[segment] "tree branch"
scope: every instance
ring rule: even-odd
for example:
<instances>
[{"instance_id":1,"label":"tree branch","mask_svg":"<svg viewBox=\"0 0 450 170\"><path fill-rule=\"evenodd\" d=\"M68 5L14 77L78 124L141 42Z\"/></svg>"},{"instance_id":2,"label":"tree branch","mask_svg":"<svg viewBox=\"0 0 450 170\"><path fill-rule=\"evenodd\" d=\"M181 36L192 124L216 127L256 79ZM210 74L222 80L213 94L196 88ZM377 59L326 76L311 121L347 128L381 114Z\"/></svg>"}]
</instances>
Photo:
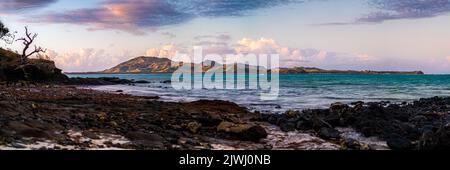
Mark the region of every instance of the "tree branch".
<instances>
[{"instance_id":1,"label":"tree branch","mask_svg":"<svg viewBox=\"0 0 450 170\"><path fill-rule=\"evenodd\" d=\"M31 52L31 53L24 57L27 58L28 58L28 57L33 55L33 54L42 52L45 53L46 52L46 48L45 50L43 49L41 48L43 47L37 47L35 44L34 48L35 46L35 50Z\"/></svg>"},{"instance_id":2,"label":"tree branch","mask_svg":"<svg viewBox=\"0 0 450 170\"><path fill-rule=\"evenodd\" d=\"M28 54L27 55L27 51L32 43L33 43L35 39L38 35L37 33L31 34L33 33L30 33L27 26L25 26L25 33L26 37L23 37L16 40L18 41L22 41L22 42L24 45L24 47L22 52L21 59L22 64L25 64L27 59L31 56L36 53L44 52L45 54L46 50L41 47L34 45L35 50Z\"/></svg>"}]
</instances>

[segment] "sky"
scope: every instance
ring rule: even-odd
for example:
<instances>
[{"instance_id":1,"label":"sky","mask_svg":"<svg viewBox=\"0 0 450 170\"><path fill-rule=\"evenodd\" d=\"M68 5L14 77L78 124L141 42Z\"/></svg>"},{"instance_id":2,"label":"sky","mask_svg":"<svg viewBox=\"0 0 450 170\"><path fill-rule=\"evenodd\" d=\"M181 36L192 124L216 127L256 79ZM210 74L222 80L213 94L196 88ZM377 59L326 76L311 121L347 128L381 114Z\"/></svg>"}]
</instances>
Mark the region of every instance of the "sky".
<instances>
[{"instance_id":1,"label":"sky","mask_svg":"<svg viewBox=\"0 0 450 170\"><path fill-rule=\"evenodd\" d=\"M400 1L384 0L85 0L81 1L65 0L0 0L0 20L11 30L18 30L17 36L23 35L24 26L28 26L31 31L39 34L36 43L47 49L46 55L52 58L60 68L67 72L98 71L109 68L134 57L145 56L172 57L176 51L183 52L192 51L193 46L202 46L206 53L216 53L223 54L247 52L262 53L279 53L281 58L280 63L283 67L303 66L330 69L375 70L396 70L400 71L421 70L430 74L441 74L450 73L450 0L404 0ZM1 43L0 47L21 50L21 44L17 42L11 45Z\"/></svg>"}]
</instances>

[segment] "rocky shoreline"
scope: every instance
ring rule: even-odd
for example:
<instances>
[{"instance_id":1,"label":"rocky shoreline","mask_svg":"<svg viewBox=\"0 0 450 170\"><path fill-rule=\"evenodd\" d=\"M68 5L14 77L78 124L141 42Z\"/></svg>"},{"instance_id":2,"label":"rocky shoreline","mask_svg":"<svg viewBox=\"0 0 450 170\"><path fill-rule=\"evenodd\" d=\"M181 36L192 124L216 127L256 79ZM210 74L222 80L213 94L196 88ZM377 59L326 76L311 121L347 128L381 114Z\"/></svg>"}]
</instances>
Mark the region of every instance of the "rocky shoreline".
<instances>
[{"instance_id":1,"label":"rocky shoreline","mask_svg":"<svg viewBox=\"0 0 450 170\"><path fill-rule=\"evenodd\" d=\"M329 109L320 109L297 111L289 111L283 114L263 114L256 112L250 112L234 103L223 101L199 101L187 103L178 103L157 101L158 96L148 97L133 96L116 92L103 92L86 89L80 89L76 86L62 85L47 85L31 87L11 86L2 86L0 92L0 130L0 149L159 149L302 149L340 149L367 150L380 148L365 142L346 136L342 128L350 128L366 137L376 137L386 142L390 149L448 149L450 145L450 132L449 124L450 98L437 97L428 99L421 99L412 103L397 104L386 102L378 102L370 103L356 102L349 105L334 102Z\"/></svg>"},{"instance_id":2,"label":"rocky shoreline","mask_svg":"<svg viewBox=\"0 0 450 170\"><path fill-rule=\"evenodd\" d=\"M2 86L0 92L0 106L4 109L0 110L0 145L9 148L24 148L28 145L45 142L57 147L43 147L38 149L56 149L63 148L86 149L116 148L127 149L211 149L213 141L227 140L231 141L246 142L252 144L267 136L265 129L251 119L256 119L259 115L249 112L245 109L233 103L221 101L200 101L188 103L174 103L157 101L158 97L141 97L118 93L108 93L85 89L79 89L73 86L45 85L47 86L23 87ZM117 139L125 142L108 141L105 136L113 136ZM95 140L107 140L100 144L96 144Z\"/></svg>"},{"instance_id":3,"label":"rocky shoreline","mask_svg":"<svg viewBox=\"0 0 450 170\"><path fill-rule=\"evenodd\" d=\"M367 137L377 137L387 142L390 149L401 150L446 150L450 148L450 97L434 97L418 100L410 103L404 102L399 104L387 102L373 102L369 103L359 102L354 102L349 105L341 103L333 103L329 109L320 109L297 111L289 111L284 114L278 115L263 115L262 119L278 126L284 131L305 130L309 131L324 139L337 141L344 144L344 147L351 149L372 149L370 145L362 144L352 139L344 138L338 129L341 127L350 127Z\"/></svg>"},{"instance_id":4,"label":"rocky shoreline","mask_svg":"<svg viewBox=\"0 0 450 170\"><path fill-rule=\"evenodd\" d=\"M450 130L448 122L450 118L450 98L437 97L428 99L421 99L412 103L403 103L375 102L371 103L357 102L351 104L333 103L329 109L320 109L297 111L289 111L283 114L262 114L258 112L252 112L234 103L223 101L200 101L185 103L166 102L158 101L159 96L133 96L116 92L103 92L86 89L81 89L71 85L60 85L10 86L0 85L0 149L130 149L169 150L180 149L184 150L201 149L315 149L335 150L344 149L359 150L382 149L406 149L410 150L435 149L448 149L450 145ZM370 142L369 137L379 139L380 146Z\"/></svg>"}]
</instances>

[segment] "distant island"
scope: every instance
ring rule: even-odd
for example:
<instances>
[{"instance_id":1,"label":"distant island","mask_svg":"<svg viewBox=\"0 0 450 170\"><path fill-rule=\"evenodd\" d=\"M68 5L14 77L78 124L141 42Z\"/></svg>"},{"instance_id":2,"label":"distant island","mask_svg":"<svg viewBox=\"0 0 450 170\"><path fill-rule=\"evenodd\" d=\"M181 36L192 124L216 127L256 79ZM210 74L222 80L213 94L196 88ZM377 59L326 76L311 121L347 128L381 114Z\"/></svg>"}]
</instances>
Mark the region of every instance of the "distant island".
<instances>
[{"instance_id":1,"label":"distant island","mask_svg":"<svg viewBox=\"0 0 450 170\"><path fill-rule=\"evenodd\" d=\"M171 65L172 61L168 58L148 57L143 56L134 58L109 69L103 71L97 72L72 72L67 74L121 74L125 73L130 74L155 73L172 73L178 69L181 65ZM360 71L354 70L329 70L312 67L294 67L290 68L278 68L273 71L283 74L390 74L413 75L422 75L425 73L422 71L380 71L364 70ZM211 68L211 64L204 64L203 71L207 71ZM248 68L256 69L256 67L251 66Z\"/></svg>"},{"instance_id":2,"label":"distant island","mask_svg":"<svg viewBox=\"0 0 450 170\"><path fill-rule=\"evenodd\" d=\"M316 73L325 74L393 74L412 75L422 75L425 73L422 71L380 71L364 70L360 71L352 70L328 70L312 67L296 67L292 68L281 68L277 70L280 74L312 74Z\"/></svg>"}]
</instances>

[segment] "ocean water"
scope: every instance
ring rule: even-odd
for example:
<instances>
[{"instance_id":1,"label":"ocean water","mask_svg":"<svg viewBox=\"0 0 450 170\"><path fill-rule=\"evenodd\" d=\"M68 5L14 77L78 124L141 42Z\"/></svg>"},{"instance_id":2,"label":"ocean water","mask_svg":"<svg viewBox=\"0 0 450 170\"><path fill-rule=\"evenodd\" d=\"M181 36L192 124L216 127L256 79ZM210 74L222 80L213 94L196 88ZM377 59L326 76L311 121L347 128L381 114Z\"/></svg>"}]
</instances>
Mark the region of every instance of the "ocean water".
<instances>
[{"instance_id":1,"label":"ocean water","mask_svg":"<svg viewBox=\"0 0 450 170\"><path fill-rule=\"evenodd\" d=\"M426 97L441 96L450 96L450 75L363 75L357 74L353 75L341 74L287 74L279 76L280 88L278 99L269 101L260 100L260 96L258 91L249 89L241 90L227 90L207 89L185 90L176 90L172 88L171 84L161 82L171 79L171 74L73 74L69 77L117 77L125 79L144 80L152 82L148 84L139 84L135 86L121 85L87 87L93 89L105 91L111 91L122 90L126 93L137 95L160 96L162 101L177 101L185 102L203 99L214 100L212 99L225 100L235 102L252 110L258 110L264 112L282 112L291 109L299 110L313 108L324 108L335 102L341 102L348 103L356 101L389 101L394 102L411 101Z\"/></svg>"}]
</instances>

